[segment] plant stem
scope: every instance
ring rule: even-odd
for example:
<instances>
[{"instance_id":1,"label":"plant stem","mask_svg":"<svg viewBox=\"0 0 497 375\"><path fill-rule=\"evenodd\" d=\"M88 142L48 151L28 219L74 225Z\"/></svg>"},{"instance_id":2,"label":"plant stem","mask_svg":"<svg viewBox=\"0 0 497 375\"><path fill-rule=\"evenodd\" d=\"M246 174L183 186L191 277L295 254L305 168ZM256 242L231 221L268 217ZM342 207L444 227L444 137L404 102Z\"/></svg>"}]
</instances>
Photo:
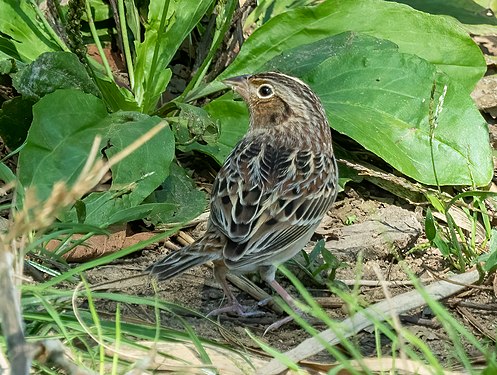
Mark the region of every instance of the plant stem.
<instances>
[{"instance_id":1,"label":"plant stem","mask_svg":"<svg viewBox=\"0 0 497 375\"><path fill-rule=\"evenodd\" d=\"M118 0L118 12L120 21L121 29L121 34L123 45L124 52L128 73L129 80L132 91L135 84L133 63L130 49L128 36L126 19L125 15L124 0Z\"/></svg>"},{"instance_id":2,"label":"plant stem","mask_svg":"<svg viewBox=\"0 0 497 375\"><path fill-rule=\"evenodd\" d=\"M91 7L89 1L90 0L85 0L85 6L91 33L94 41L96 45L100 56L104 65L107 76L114 82L114 78L109 64L102 47L94 22L91 11Z\"/></svg>"}]
</instances>

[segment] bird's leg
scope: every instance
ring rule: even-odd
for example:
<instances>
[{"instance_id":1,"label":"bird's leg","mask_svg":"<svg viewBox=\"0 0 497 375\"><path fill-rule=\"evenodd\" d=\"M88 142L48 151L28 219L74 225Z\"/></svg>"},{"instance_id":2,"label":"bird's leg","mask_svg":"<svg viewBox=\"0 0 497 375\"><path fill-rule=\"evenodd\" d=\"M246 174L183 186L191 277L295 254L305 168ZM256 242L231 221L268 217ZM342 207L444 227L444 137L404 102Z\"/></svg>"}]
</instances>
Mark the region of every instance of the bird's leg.
<instances>
[{"instance_id":1,"label":"bird's leg","mask_svg":"<svg viewBox=\"0 0 497 375\"><path fill-rule=\"evenodd\" d=\"M258 316L264 313L261 311L248 311L247 307L240 304L230 289L226 279L227 269L223 261L214 261L214 275L216 279L223 289L224 293L228 300L226 306L216 309L210 312L206 317L216 316L220 314L230 312L234 312L241 316L247 317L250 316Z\"/></svg>"},{"instance_id":2,"label":"bird's leg","mask_svg":"<svg viewBox=\"0 0 497 375\"><path fill-rule=\"evenodd\" d=\"M293 297L275 280L275 275L276 269L273 265L268 267L260 268L260 272L261 276L282 298L292 309L295 313L301 316L304 314L297 306ZM290 316L288 316L275 322L266 328L264 335L268 332L277 329L287 323L291 322L294 318Z\"/></svg>"}]
</instances>

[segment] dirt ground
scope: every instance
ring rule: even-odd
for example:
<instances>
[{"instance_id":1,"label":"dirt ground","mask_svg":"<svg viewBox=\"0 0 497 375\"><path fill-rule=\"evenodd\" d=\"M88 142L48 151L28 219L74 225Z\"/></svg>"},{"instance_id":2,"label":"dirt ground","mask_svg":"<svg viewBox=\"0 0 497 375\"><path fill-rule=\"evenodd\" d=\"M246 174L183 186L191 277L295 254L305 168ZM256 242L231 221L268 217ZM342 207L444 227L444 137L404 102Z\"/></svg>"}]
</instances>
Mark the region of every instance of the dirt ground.
<instances>
[{"instance_id":1,"label":"dirt ground","mask_svg":"<svg viewBox=\"0 0 497 375\"><path fill-rule=\"evenodd\" d=\"M311 252L317 240L324 239L327 247L345 266L337 270L336 279L351 290L358 279L362 285L379 279L373 268L380 268L383 278L390 282L389 291L393 296L413 289L401 264L407 264L414 273L428 284L438 277L445 277L450 270L437 250L429 247L423 235L422 214L417 214L420 210L367 183L362 183L341 192L334 206L322 223L306 250ZM265 330L270 324L283 317L266 307L259 307L265 312L264 316L242 318L237 316L221 315L216 318L224 329L193 313L181 313L182 317L191 325L199 336L260 351L258 347L246 332L247 328L254 334L272 346L283 351L289 350L310 336L295 323L290 323L263 336ZM196 311L204 315L224 304L223 293L213 278L211 269L206 265L191 270L175 279L159 284L158 292L161 299ZM497 301L491 285L487 283L480 288L467 290L458 296L453 296L444 302L454 316L481 340L490 342L495 339L497 324ZM428 308L420 308L401 315L401 322L413 333L424 340L443 363L452 364L455 354L450 339L440 323ZM88 276L92 284L118 279L135 274L170 251L161 246L141 252L118 263L89 271ZM324 286L319 286L306 276L298 273L299 269L289 264L289 268L297 274L299 278L332 318L338 321L348 317L346 304ZM359 300L367 306L382 300L386 297L380 286L360 285ZM155 293L150 283L132 281L120 283L119 290L126 293L151 296ZM366 356L375 356L375 333L363 331L353 339ZM123 315L135 320L154 322L154 311L144 311L142 307L128 306L122 308ZM258 302L245 292L231 286L242 305L254 305ZM164 326L181 329L181 323L171 314L164 313L161 319ZM197 238L206 226L204 222L186 230L192 237ZM299 294L280 274L279 279L295 297ZM383 354L391 355L390 343L385 337L382 342ZM333 359L323 352L311 360L329 362ZM113 312L115 307L112 303L106 302L98 306L104 311ZM254 276L252 281L271 294L270 288ZM327 328L321 322L312 321L313 326L320 331ZM467 351L470 356L474 349L468 346ZM357 264L359 254L364 258Z\"/></svg>"}]
</instances>

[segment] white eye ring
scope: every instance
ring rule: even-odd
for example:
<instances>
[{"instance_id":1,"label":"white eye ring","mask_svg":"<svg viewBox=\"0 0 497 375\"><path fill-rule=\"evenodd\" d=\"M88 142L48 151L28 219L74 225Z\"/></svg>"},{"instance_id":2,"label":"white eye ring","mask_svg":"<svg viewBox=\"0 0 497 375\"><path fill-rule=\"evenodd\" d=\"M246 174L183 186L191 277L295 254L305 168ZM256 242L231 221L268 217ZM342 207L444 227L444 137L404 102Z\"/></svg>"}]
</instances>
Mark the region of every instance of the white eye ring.
<instances>
[{"instance_id":1,"label":"white eye ring","mask_svg":"<svg viewBox=\"0 0 497 375\"><path fill-rule=\"evenodd\" d=\"M257 92L257 96L262 99L267 99L273 96L274 94L274 90L272 86L268 84L263 84L258 88Z\"/></svg>"}]
</instances>

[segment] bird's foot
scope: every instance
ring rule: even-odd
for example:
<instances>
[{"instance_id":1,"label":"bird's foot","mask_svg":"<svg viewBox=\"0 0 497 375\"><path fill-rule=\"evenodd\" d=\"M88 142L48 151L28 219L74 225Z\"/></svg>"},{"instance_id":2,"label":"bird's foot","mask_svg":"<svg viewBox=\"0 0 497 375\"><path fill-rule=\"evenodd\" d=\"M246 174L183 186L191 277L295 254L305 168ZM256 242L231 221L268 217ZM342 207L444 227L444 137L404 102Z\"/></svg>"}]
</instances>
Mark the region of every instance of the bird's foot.
<instances>
[{"instance_id":1,"label":"bird's foot","mask_svg":"<svg viewBox=\"0 0 497 375\"><path fill-rule=\"evenodd\" d=\"M248 306L242 305L236 301L233 303L231 303L223 307L214 310L207 314L207 317L211 317L219 315L225 313L235 313L242 317L257 317L265 315L264 311L257 310L257 306Z\"/></svg>"}]
</instances>

